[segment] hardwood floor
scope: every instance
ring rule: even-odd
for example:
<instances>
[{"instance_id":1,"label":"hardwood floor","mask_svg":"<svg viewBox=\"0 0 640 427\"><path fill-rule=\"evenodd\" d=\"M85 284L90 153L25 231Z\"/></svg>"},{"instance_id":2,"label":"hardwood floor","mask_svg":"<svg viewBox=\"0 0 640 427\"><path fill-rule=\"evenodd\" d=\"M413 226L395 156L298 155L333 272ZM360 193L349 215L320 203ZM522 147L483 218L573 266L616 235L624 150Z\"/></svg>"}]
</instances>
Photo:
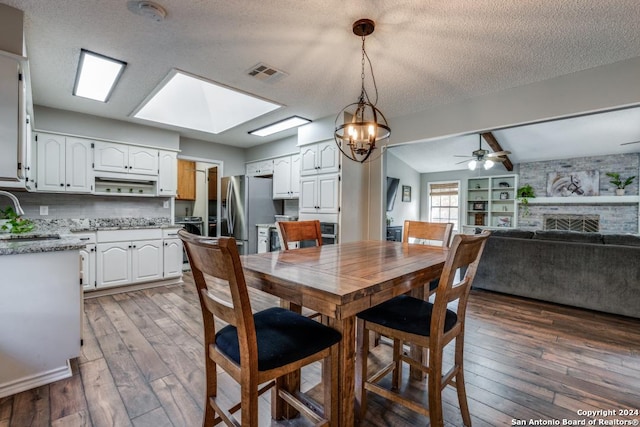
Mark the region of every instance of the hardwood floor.
<instances>
[{"instance_id":1,"label":"hardwood floor","mask_svg":"<svg viewBox=\"0 0 640 427\"><path fill-rule=\"evenodd\" d=\"M640 409L640 320L612 316L481 291L473 291L469 303L465 347L465 367L468 399L474 427L516 425L518 420L564 420L587 420L576 411ZM84 344L81 357L73 361L74 376L43 387L0 399L0 427L19 426L154 426L200 426L203 405L203 357L200 310L190 277L187 273L184 286L170 286L85 300ZM405 426L428 425L427 419L370 394L368 415L362 426ZM455 390L446 389L444 411L448 426L462 426ZM309 424L303 419L271 423L268 393L261 401L261 425L303 426ZM277 301L269 296L252 290L252 301L256 310L275 305ZM319 378L319 367L303 370L303 387L311 387ZM232 400L237 390L234 382L223 375L220 380ZM423 386L413 383L405 393L423 394ZM640 416L615 416L602 419L640 420ZM384 343L371 357L388 352Z\"/></svg>"}]
</instances>

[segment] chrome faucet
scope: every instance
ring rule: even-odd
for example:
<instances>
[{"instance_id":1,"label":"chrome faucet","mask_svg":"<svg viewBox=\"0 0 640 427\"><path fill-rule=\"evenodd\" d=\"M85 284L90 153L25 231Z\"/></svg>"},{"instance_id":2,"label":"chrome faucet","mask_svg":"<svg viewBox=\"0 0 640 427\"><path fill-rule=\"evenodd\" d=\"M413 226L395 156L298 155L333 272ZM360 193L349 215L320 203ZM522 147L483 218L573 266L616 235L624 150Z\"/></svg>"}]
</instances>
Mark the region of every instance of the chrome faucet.
<instances>
[{"instance_id":1,"label":"chrome faucet","mask_svg":"<svg viewBox=\"0 0 640 427\"><path fill-rule=\"evenodd\" d=\"M20 215L24 215L24 212L20 205L19 201L16 196L11 193L8 192L3 190L0 190L0 195L4 195L11 199L14 205L14 209L17 214Z\"/></svg>"}]
</instances>

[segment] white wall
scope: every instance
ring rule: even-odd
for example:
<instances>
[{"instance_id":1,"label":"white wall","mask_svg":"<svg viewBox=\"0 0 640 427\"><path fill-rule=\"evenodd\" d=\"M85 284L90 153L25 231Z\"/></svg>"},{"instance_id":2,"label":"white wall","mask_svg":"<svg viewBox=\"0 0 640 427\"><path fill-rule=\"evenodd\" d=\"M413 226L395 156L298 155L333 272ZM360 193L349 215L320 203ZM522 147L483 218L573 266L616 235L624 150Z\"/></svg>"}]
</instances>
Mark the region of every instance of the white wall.
<instances>
[{"instance_id":1,"label":"white wall","mask_svg":"<svg viewBox=\"0 0 640 427\"><path fill-rule=\"evenodd\" d=\"M179 149L179 136L177 132L170 131L132 123L64 110L35 105L34 110L34 117L33 126L35 130L60 133L83 137L103 139L113 141L152 146L175 150Z\"/></svg>"},{"instance_id":2,"label":"white wall","mask_svg":"<svg viewBox=\"0 0 640 427\"><path fill-rule=\"evenodd\" d=\"M387 153L387 176L401 179L400 180L394 206L392 211L386 213L387 217L392 217L393 219L390 225L403 225L405 220L420 220L420 203L423 193L421 189L421 182L419 173L397 157L389 150ZM411 186L411 202L405 202L402 201L403 186Z\"/></svg>"},{"instance_id":3,"label":"white wall","mask_svg":"<svg viewBox=\"0 0 640 427\"><path fill-rule=\"evenodd\" d=\"M268 143L255 146L247 149L246 152L246 160L247 162L284 156L295 153L299 153L300 150L298 146L298 138L296 134L295 135Z\"/></svg>"},{"instance_id":4,"label":"white wall","mask_svg":"<svg viewBox=\"0 0 640 427\"><path fill-rule=\"evenodd\" d=\"M245 173L245 149L199 140L192 139L184 137L180 139L180 150L179 157L184 158L195 158L203 160L208 160L222 163L222 175L219 171L219 176L227 176L240 175Z\"/></svg>"}]
</instances>

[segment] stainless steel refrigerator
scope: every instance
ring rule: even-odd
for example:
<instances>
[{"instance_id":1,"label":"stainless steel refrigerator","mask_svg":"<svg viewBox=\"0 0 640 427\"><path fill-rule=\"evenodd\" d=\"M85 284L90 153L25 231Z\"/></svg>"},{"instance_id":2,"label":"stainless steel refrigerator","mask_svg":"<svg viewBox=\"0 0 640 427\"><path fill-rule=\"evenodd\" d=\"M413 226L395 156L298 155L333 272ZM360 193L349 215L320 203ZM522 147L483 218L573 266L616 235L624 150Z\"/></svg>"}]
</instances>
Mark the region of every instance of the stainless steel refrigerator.
<instances>
[{"instance_id":1,"label":"stainless steel refrigerator","mask_svg":"<svg viewBox=\"0 0 640 427\"><path fill-rule=\"evenodd\" d=\"M252 254L257 253L257 229L256 224L271 224L275 222L274 215L282 214L283 206L282 200L273 200L272 183L272 178L241 176L222 177L221 184L222 207L221 212L222 218L219 222L221 229L221 236L232 236L236 239L240 254Z\"/></svg>"}]
</instances>

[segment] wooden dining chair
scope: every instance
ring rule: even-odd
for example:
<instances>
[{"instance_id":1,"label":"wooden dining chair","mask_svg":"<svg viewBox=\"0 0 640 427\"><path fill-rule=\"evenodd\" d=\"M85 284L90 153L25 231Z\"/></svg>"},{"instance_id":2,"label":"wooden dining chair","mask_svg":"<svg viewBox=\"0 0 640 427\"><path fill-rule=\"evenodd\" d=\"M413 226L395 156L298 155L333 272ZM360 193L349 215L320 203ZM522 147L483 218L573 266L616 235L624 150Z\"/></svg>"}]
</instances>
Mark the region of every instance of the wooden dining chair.
<instances>
[{"instance_id":1,"label":"wooden dining chair","mask_svg":"<svg viewBox=\"0 0 640 427\"><path fill-rule=\"evenodd\" d=\"M450 244L454 223L440 223L416 221L405 220L403 231L403 242L408 243L416 243L448 248ZM438 287L439 282L439 278L433 280L429 283L428 292L425 292L425 297L432 295Z\"/></svg>"},{"instance_id":2,"label":"wooden dining chair","mask_svg":"<svg viewBox=\"0 0 640 427\"><path fill-rule=\"evenodd\" d=\"M281 242L281 246L283 250L288 250L297 248L290 244L293 242L298 242L298 249L303 241L314 241L316 246L322 246L322 240L320 224L320 220L310 220L306 221L280 221L276 222ZM314 319L321 319L325 324L327 323L320 313L300 308L301 312L304 312L307 317ZM288 306L293 309L299 309L294 307Z\"/></svg>"},{"instance_id":3,"label":"wooden dining chair","mask_svg":"<svg viewBox=\"0 0 640 427\"><path fill-rule=\"evenodd\" d=\"M281 245L284 250L292 249L289 244L293 242L311 241L315 241L315 246L322 246L322 238L321 234L320 221L316 220L310 220L308 221L282 221L276 222L281 240Z\"/></svg>"},{"instance_id":4,"label":"wooden dining chair","mask_svg":"<svg viewBox=\"0 0 640 427\"><path fill-rule=\"evenodd\" d=\"M372 392L430 418L430 426L443 426L442 391L448 384L456 388L463 421L466 426L472 426L465 390L463 360L465 316L469 293L483 249L490 232L486 230L480 235L456 235L449 251L433 303L406 295L399 296L359 313L357 318L356 397L360 410L360 419L363 419L367 406L367 391ZM373 375L368 374L369 340L369 330L393 339L392 361ZM400 391L403 361L427 374L428 401L417 402ZM427 363L413 359L403 351L404 343L417 345L429 350ZM453 366L443 374L443 349L455 339L455 347ZM466 267L466 273L458 283L454 283L456 270ZM378 383L392 372L390 389ZM457 309L448 309L448 303L457 302Z\"/></svg>"},{"instance_id":5,"label":"wooden dining chair","mask_svg":"<svg viewBox=\"0 0 640 427\"><path fill-rule=\"evenodd\" d=\"M337 425L338 415L337 389L338 377L338 345L342 335L332 328L280 307L273 307L253 314L243 271L234 237L214 238L197 236L180 229L178 233L183 242L189 259L202 310L204 329L206 396L203 426L209 427L221 422L235 426L258 426L258 396L272 388L272 416L279 419L284 411L284 401L310 419L316 425ZM303 367L317 361L322 361L323 401L322 406L303 393L287 390L285 386L290 383L286 375L296 373ZM217 397L218 391L217 372L218 367L225 371L241 386L241 401L226 410ZM228 286L231 297L213 294L206 284L211 281ZM223 321L228 325L216 330L216 319ZM233 414L239 410L241 414L241 421L237 420Z\"/></svg>"}]
</instances>

